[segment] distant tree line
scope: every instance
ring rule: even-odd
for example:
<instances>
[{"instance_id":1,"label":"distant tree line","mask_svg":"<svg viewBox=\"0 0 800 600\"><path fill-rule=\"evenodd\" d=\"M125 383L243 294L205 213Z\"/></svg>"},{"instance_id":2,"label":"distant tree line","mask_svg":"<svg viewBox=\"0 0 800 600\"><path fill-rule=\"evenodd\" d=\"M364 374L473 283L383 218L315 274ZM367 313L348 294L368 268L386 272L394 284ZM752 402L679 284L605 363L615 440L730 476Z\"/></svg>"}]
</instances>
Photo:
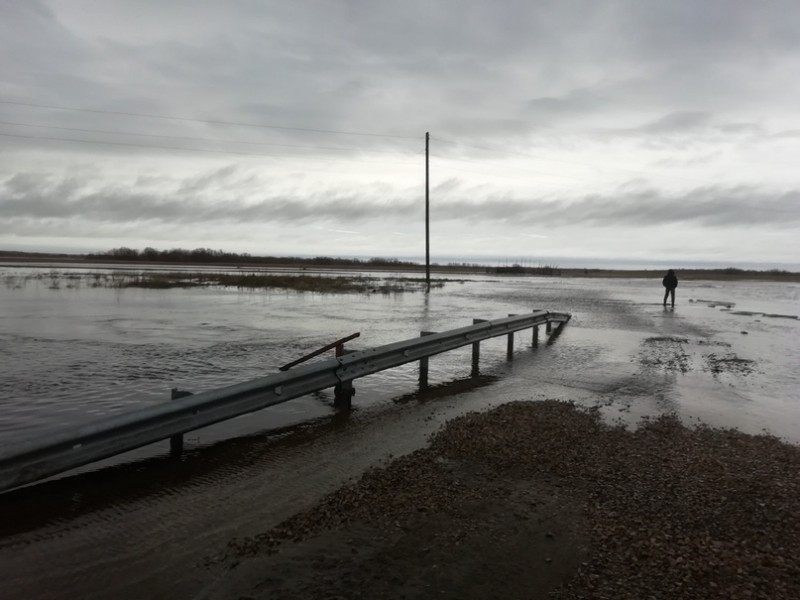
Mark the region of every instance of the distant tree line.
<instances>
[{"instance_id":1,"label":"distant tree line","mask_svg":"<svg viewBox=\"0 0 800 600\"><path fill-rule=\"evenodd\" d=\"M275 263L292 263L309 264L325 266L351 266L355 265L378 266L419 266L419 263L377 257L366 259L329 257L321 256L312 258L290 257L254 256L247 253L235 253L207 248L158 250L151 247L141 250L124 247L120 247L101 253L85 255L87 259L129 261L199 263L207 264L212 263L240 264Z\"/></svg>"},{"instance_id":2,"label":"distant tree line","mask_svg":"<svg viewBox=\"0 0 800 600\"><path fill-rule=\"evenodd\" d=\"M511 266L503 266L487 268L487 272L500 275L529 275L552 276L561 276L561 271L558 267L552 266L530 267L525 267L518 264L514 264Z\"/></svg>"},{"instance_id":3,"label":"distant tree line","mask_svg":"<svg viewBox=\"0 0 800 600\"><path fill-rule=\"evenodd\" d=\"M420 263L393 258L373 257L368 259L319 256L311 258L299 257L253 256L247 253L235 253L207 248L159 250L149 246L142 250L126 247L120 247L99 253L90 253L82 255L47 253L36 253L0 250L0 256L37 258L44 260L48 258L80 258L85 260L131 262L191 263L200 264L255 265L301 265L335 267L365 267L406 268L419 269L425 266ZM530 267L517 264L496 267L464 262L451 262L446 264L446 268L482 273L504 275L532 275L561 276L561 269L550 265L546 266ZM434 262L430 265L438 269L440 263ZM739 269L728 269L728 271L739 271Z\"/></svg>"}]
</instances>

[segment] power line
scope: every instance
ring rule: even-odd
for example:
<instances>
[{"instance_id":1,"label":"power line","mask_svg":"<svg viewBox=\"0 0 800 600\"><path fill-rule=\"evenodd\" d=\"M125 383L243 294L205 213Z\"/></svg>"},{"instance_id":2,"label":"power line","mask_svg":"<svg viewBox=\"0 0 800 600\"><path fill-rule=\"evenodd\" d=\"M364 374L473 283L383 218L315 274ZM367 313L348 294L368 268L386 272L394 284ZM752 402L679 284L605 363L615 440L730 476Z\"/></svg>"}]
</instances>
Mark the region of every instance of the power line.
<instances>
[{"instance_id":1,"label":"power line","mask_svg":"<svg viewBox=\"0 0 800 600\"><path fill-rule=\"evenodd\" d=\"M45 129L49 129L87 133L94 133L108 135L117 135L152 138L221 143L229 143L251 145L280 147L302 149L345 151L377 153L396 154L396 151L371 149L367 150L351 147L335 147L287 144L219 139L184 136L172 136L156 134L137 133L115 130L106 130L57 126L5 121L0 121L0 125L16 126Z\"/></svg>"},{"instance_id":2,"label":"power line","mask_svg":"<svg viewBox=\"0 0 800 600\"><path fill-rule=\"evenodd\" d=\"M13 138L64 142L129 147L149 149L168 150L187 152L198 152L246 156L261 157L273 157L287 160L291 158L281 154L261 153L251 153L227 150L220 150L197 148L140 144L123 142L78 139L53 136L35 136L0 132L0 136ZM375 161L351 160L350 162L377 162Z\"/></svg>"},{"instance_id":3,"label":"power line","mask_svg":"<svg viewBox=\"0 0 800 600\"><path fill-rule=\"evenodd\" d=\"M366 132L329 130L272 125L257 123L238 122L212 119L199 119L186 117L133 112L69 107L31 103L4 100L0 100L0 104L56 110L137 117L200 123L249 127L264 128L300 132L377 137L418 140L418 137Z\"/></svg>"},{"instance_id":4,"label":"power line","mask_svg":"<svg viewBox=\"0 0 800 600\"><path fill-rule=\"evenodd\" d=\"M13 138L68 142L101 145L107 145L151 149L172 150L196 152L218 153L251 156L281 156L276 154L258 153L251 153L232 151L195 148L178 147L140 144L121 142L79 139L50 136L38 136L15 134L0 132L0 136Z\"/></svg>"}]
</instances>

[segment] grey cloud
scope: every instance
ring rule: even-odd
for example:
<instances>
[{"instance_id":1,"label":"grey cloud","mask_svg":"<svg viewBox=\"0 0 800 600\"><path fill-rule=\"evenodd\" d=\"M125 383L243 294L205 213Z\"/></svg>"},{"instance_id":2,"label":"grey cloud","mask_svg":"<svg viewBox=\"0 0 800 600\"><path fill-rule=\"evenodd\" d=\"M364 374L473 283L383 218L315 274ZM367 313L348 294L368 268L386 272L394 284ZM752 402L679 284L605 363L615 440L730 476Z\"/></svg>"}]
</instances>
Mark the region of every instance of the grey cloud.
<instances>
[{"instance_id":1,"label":"grey cloud","mask_svg":"<svg viewBox=\"0 0 800 600\"><path fill-rule=\"evenodd\" d=\"M215 186L226 181L230 181L237 173L237 167L234 165L228 165L212 172L187 179L182 183L178 189L178 194L185 194L202 192L209 188L209 186Z\"/></svg>"},{"instance_id":2,"label":"grey cloud","mask_svg":"<svg viewBox=\"0 0 800 600\"><path fill-rule=\"evenodd\" d=\"M154 229L196 231L208 226L273 222L287 224L400 221L421 213L421 177L396 165L409 153L421 168L424 132L434 135L434 166L470 174L471 188L435 177L431 208L436 219L453 221L455 231L465 221L513 227L519 224L565 227L580 223L611 230L678 223L714 229L759 226L771 231L798 225L797 195L798 181L791 170L780 168L761 142L777 143L786 156L796 152L800 90L787 75L800 65L800 11L794 1L748 2L676 0L672 2L541 0L408 2L235 0L231 2L130 0L113 2L0 1L0 100L186 118L177 120L1 105L0 131L0 226L9 231L24 219L32 229L37 219L112 224L149 222ZM610 185L616 167L661 183L665 188L620 187L615 193L579 197L571 190ZM18 123L169 136L165 141L124 135L28 128ZM688 181L760 182L750 188L714 185L676 194ZM300 128L409 136L413 139L319 133ZM70 138L120 143L109 145L10 136ZM532 195L524 190L557 188L563 182L563 195ZM332 183L371 177L383 185ZM305 146L256 146L245 142Z\"/></svg>"},{"instance_id":3,"label":"grey cloud","mask_svg":"<svg viewBox=\"0 0 800 600\"><path fill-rule=\"evenodd\" d=\"M60 181L44 178L38 179L24 175L15 175L0 185L0 214L3 218L78 219L106 222L155 221L179 224L224 222L229 223L246 223L256 221L274 221L298 223L330 218L343 222L358 221L407 214L414 209L414 201L404 198L387 198L382 185L368 186L358 195L333 189L323 193L287 196L278 194L245 201L228 192L227 196L218 195L203 189L203 195L199 195L201 181L218 183L234 174L234 170L229 168L204 176L191 178L185 183L178 183L175 189L137 191L125 186L107 186L99 191L93 191L93 185L87 182L77 183L73 178ZM370 191L381 193L382 199L377 201Z\"/></svg>"},{"instance_id":4,"label":"grey cloud","mask_svg":"<svg viewBox=\"0 0 800 600\"><path fill-rule=\"evenodd\" d=\"M690 131L707 126L711 117L709 113L702 111L677 111L668 114L654 121L645 124L639 127L638 131L642 133L672 133Z\"/></svg>"},{"instance_id":5,"label":"grey cloud","mask_svg":"<svg viewBox=\"0 0 800 600\"><path fill-rule=\"evenodd\" d=\"M654 102L671 94L705 110L710 97L727 103L729 87L745 93L748 70L755 68L752 47L764 48L758 61L768 65L798 46L790 34L798 14L787 5L750 5L746 10L732 11L727 3L555 2L508 2L499 7L481 1L386 3L236 3L237 10L223 4L174 2L170 6L118 3L115 10L105 7L91 23L97 28L111 24L114 32L106 36L98 31L87 45L84 31L58 12L67 10L55 2L51 11L41 2L37 26L19 28L27 39L28 57L5 47L4 76L30 61L52 61L52 71L72 74L74 80L49 79L42 82L46 97L80 104L211 118L222 116L300 126L337 129L357 128L409 134L423 131L433 122L447 135L503 137L537 129L537 114L595 113ZM736 56L747 70L733 73L715 68ZM9 22L32 22L19 9ZM626 86L607 85L638 73ZM122 13L131 21L127 28L119 20ZM12 86L16 77L4 77Z\"/></svg>"},{"instance_id":6,"label":"grey cloud","mask_svg":"<svg viewBox=\"0 0 800 600\"><path fill-rule=\"evenodd\" d=\"M589 88L572 89L562 96L554 97L541 97L530 100L527 104L531 117L540 119L555 118L563 116L575 116L607 109L610 102L597 91Z\"/></svg>"},{"instance_id":7,"label":"grey cloud","mask_svg":"<svg viewBox=\"0 0 800 600\"><path fill-rule=\"evenodd\" d=\"M800 199L800 192L771 193L751 188L718 188L708 187L693 190L683 194L665 194L651 190L628 194L619 198L613 197L589 196L569 206L569 210L582 220L593 223L640 225L681 224L693 224L709 228L748 227L764 226L777 228L794 227L800 220L800 214L796 208Z\"/></svg>"},{"instance_id":8,"label":"grey cloud","mask_svg":"<svg viewBox=\"0 0 800 600\"><path fill-rule=\"evenodd\" d=\"M17 175L4 182L0 188L0 213L3 219L79 219L102 222L148 221L181 224L280 222L291 224L327 221L350 223L400 218L406 220L412 215L421 214L419 191L394 192L382 184L345 190L333 189L300 195L266 194L248 201L236 196L204 198L195 193L198 178L191 179L191 185L177 184L177 190L131 190L123 185L94 191L90 185L77 182L74 178L61 181L43 180ZM622 189L616 194L556 198L524 198L465 190L453 179L434 191L431 206L433 218L443 220L551 226L589 225L598 227L649 226L684 223L709 228L762 226L779 229L796 226L800 221L800 191L774 193L751 187L703 187L681 194L672 194L656 189ZM205 177L229 177L235 171L227 169Z\"/></svg>"},{"instance_id":9,"label":"grey cloud","mask_svg":"<svg viewBox=\"0 0 800 600\"><path fill-rule=\"evenodd\" d=\"M654 167L680 168L695 167L699 165L709 164L721 158L722 153L718 151L687 157L671 157L658 160L653 163Z\"/></svg>"},{"instance_id":10,"label":"grey cloud","mask_svg":"<svg viewBox=\"0 0 800 600\"><path fill-rule=\"evenodd\" d=\"M97 68L101 68L106 59L95 52L95 48L79 35L75 34L59 20L49 3L38 0L21 2L4 2L0 4L0 71L4 73L0 85L0 92L5 99L57 104L73 102L79 104L88 104L106 99L110 89L95 77ZM30 95L30 89L35 90L35 95Z\"/></svg>"},{"instance_id":11,"label":"grey cloud","mask_svg":"<svg viewBox=\"0 0 800 600\"><path fill-rule=\"evenodd\" d=\"M750 134L755 135L764 133L764 127L760 124L756 123L734 122L718 125L718 130L724 133L739 134Z\"/></svg>"},{"instance_id":12,"label":"grey cloud","mask_svg":"<svg viewBox=\"0 0 800 600\"><path fill-rule=\"evenodd\" d=\"M621 137L640 141L651 147L705 143L709 144L721 141L734 141L740 139L753 139L755 135L764 138L768 137L762 124L753 122L727 121L720 116L707 111L695 110L670 111L657 118L641 122L631 127L598 129L594 134L595 138L606 139Z\"/></svg>"},{"instance_id":13,"label":"grey cloud","mask_svg":"<svg viewBox=\"0 0 800 600\"><path fill-rule=\"evenodd\" d=\"M800 138L800 130L794 129L796 130L787 130L774 133L769 136L773 139L796 139Z\"/></svg>"},{"instance_id":14,"label":"grey cloud","mask_svg":"<svg viewBox=\"0 0 800 600\"><path fill-rule=\"evenodd\" d=\"M555 226L568 226L575 225L600 227L653 226L683 224L713 229L732 227L764 227L780 229L795 227L800 223L800 213L797 209L800 198L800 191L773 193L746 187L722 188L697 188L684 194L671 194L655 189L609 195L590 195L577 199L540 200L502 199L482 203L460 200L439 207L433 212L454 219L480 220L485 219L520 224Z\"/></svg>"}]
</instances>

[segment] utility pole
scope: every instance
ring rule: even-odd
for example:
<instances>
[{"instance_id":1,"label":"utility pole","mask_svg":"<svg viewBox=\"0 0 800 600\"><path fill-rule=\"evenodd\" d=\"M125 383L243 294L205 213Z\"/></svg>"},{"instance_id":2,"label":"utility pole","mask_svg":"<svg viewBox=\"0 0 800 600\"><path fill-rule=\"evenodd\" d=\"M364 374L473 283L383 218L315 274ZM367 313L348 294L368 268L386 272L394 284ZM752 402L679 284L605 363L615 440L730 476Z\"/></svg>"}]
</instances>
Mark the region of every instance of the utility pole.
<instances>
[{"instance_id":1,"label":"utility pole","mask_svg":"<svg viewBox=\"0 0 800 600\"><path fill-rule=\"evenodd\" d=\"M426 242L426 293L430 293L430 238L429 215L429 144L430 136L429 132L426 132L425 141L425 220Z\"/></svg>"}]
</instances>

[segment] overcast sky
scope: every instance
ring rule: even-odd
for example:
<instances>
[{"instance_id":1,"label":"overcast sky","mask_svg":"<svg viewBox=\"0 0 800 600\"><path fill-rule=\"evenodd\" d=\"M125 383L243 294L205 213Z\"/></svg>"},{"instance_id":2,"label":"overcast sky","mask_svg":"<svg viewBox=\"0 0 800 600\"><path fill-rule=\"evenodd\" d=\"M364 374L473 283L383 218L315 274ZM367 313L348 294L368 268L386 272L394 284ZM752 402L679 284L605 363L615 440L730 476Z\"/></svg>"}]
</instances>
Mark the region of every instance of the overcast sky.
<instances>
[{"instance_id":1,"label":"overcast sky","mask_svg":"<svg viewBox=\"0 0 800 600\"><path fill-rule=\"evenodd\" d=\"M0 0L0 250L102 251L117 247L209 248L263 255L425 257L425 132L430 131L431 259L440 263L488 256L566 266L595 260L726 263L800 267L800 2L704 1L322 0L318 1Z\"/></svg>"}]
</instances>

